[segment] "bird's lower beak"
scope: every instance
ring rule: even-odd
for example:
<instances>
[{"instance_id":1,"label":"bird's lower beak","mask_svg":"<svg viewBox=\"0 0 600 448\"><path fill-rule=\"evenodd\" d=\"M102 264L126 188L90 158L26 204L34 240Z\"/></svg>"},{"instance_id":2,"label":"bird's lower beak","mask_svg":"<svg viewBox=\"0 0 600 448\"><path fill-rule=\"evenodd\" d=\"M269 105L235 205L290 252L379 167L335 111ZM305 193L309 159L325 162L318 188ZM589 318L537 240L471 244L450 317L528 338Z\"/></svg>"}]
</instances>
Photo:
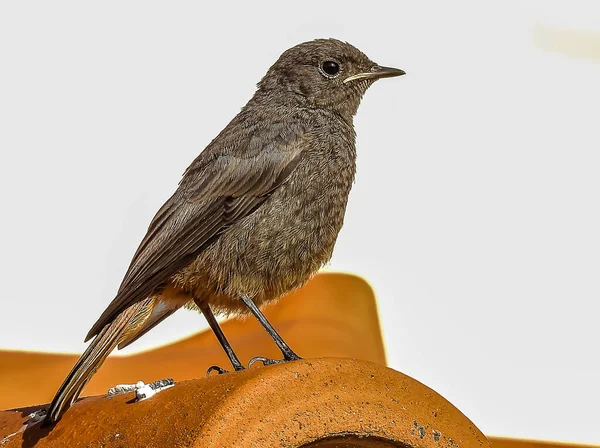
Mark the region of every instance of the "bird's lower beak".
<instances>
[{"instance_id":1,"label":"bird's lower beak","mask_svg":"<svg viewBox=\"0 0 600 448\"><path fill-rule=\"evenodd\" d=\"M376 80L381 78L394 77L403 75L406 73L400 69L375 65L369 72L359 73L348 77L343 80L343 83L347 83L351 81L365 79L371 79Z\"/></svg>"}]
</instances>

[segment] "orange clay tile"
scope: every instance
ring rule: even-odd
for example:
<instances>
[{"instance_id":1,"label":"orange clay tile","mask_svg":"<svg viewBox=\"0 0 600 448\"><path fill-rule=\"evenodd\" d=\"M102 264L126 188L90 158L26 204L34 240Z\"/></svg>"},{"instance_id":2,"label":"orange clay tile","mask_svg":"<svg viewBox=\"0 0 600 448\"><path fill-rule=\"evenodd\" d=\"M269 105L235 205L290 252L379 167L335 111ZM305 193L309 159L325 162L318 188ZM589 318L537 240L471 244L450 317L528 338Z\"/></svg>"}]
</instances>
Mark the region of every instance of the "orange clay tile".
<instances>
[{"instance_id":1,"label":"orange clay tile","mask_svg":"<svg viewBox=\"0 0 600 448\"><path fill-rule=\"evenodd\" d=\"M320 440L320 444L307 446L334 446L450 448L488 447L489 443L483 434L459 411L434 391L411 378L379 364L345 358L321 358L265 367L258 367L246 371L181 382L143 402L131 402L134 394L130 393L111 398L95 397L78 401L51 431L36 425L6 440L5 447L35 446L40 447L248 447L300 447ZM18 421L0 427L2 433L18 432L26 417L20 417Z\"/></svg>"}]
</instances>

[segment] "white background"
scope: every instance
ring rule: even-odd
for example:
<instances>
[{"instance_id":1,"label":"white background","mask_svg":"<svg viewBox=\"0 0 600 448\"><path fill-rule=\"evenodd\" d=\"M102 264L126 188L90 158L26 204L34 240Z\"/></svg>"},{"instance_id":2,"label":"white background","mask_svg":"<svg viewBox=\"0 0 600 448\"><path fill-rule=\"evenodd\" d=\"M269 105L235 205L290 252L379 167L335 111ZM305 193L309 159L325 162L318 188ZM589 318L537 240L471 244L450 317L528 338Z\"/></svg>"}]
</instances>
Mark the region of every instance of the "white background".
<instances>
[{"instance_id":1,"label":"white background","mask_svg":"<svg viewBox=\"0 0 600 448\"><path fill-rule=\"evenodd\" d=\"M600 12L597 1L430 1L385 3L347 0L338 2L247 2L238 4L210 2L1 2L0 7L0 246L1 282L0 347L81 352L83 336L111 299L152 216L173 191L184 169L250 98L257 82L285 48L318 37L336 37L353 43L380 64L400 67L408 73L406 77L381 81L369 90L355 120L358 137L358 175L331 268L360 274L369 280L377 292L390 365L436 389L466 414L487 434L600 443L600 370L598 305L600 298ZM138 350L193 333L206 324L195 314L180 311L133 347Z\"/></svg>"}]
</instances>

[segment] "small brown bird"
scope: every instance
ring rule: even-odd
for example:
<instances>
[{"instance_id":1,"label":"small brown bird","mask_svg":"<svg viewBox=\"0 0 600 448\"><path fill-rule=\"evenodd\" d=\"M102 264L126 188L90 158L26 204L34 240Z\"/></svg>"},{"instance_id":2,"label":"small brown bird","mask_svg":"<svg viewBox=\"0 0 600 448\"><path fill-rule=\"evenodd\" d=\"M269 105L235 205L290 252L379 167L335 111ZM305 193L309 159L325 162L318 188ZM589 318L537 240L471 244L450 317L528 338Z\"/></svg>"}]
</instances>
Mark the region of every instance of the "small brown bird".
<instances>
[{"instance_id":1,"label":"small brown bird","mask_svg":"<svg viewBox=\"0 0 600 448\"><path fill-rule=\"evenodd\" d=\"M377 79L404 75L402 70L379 66L353 46L334 39L322 39L300 44L284 52L259 83L254 95L243 109L188 167L175 193L156 214L131 263L116 296L88 333L86 340L94 339L63 382L49 408L44 423L51 424L59 420L112 350L129 345L182 306L198 309L203 313L236 370L244 369L215 319L213 312L231 314L252 313L269 333L283 353L282 361L257 357L252 360L269 364L300 359L288 346L264 317L258 307L276 299L302 285L330 259L337 236L342 226L348 197L355 173L355 137L353 119L365 90ZM224 374L224 369L214 366L210 368Z\"/></svg>"}]
</instances>

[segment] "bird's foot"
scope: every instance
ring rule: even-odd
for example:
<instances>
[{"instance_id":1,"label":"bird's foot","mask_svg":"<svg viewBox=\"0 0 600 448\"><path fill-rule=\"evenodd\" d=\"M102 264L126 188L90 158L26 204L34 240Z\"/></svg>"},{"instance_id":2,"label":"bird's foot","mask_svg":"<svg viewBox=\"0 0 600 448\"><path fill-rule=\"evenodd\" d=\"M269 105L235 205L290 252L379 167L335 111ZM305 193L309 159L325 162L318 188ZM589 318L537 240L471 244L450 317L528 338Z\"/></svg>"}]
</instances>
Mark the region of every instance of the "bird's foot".
<instances>
[{"instance_id":1,"label":"bird's foot","mask_svg":"<svg viewBox=\"0 0 600 448\"><path fill-rule=\"evenodd\" d=\"M218 375L229 373L229 371L224 369L218 366L214 365L210 367L209 367L206 373L207 378L208 377L212 375L210 374L214 371L218 372Z\"/></svg>"},{"instance_id":2,"label":"bird's foot","mask_svg":"<svg viewBox=\"0 0 600 448\"><path fill-rule=\"evenodd\" d=\"M231 372L216 365L212 365L214 366L209 367L206 373L206 376L209 377L213 371L216 371L218 375L229 373ZM244 367L240 365L235 367L235 371L240 371L246 369Z\"/></svg>"},{"instance_id":3,"label":"bird's foot","mask_svg":"<svg viewBox=\"0 0 600 448\"><path fill-rule=\"evenodd\" d=\"M262 362L262 364L266 366L268 365L272 365L284 363L303 359L295 354L290 355L286 355L283 359L274 359L258 356L253 358L249 361L248 368L250 368L256 362Z\"/></svg>"}]
</instances>

